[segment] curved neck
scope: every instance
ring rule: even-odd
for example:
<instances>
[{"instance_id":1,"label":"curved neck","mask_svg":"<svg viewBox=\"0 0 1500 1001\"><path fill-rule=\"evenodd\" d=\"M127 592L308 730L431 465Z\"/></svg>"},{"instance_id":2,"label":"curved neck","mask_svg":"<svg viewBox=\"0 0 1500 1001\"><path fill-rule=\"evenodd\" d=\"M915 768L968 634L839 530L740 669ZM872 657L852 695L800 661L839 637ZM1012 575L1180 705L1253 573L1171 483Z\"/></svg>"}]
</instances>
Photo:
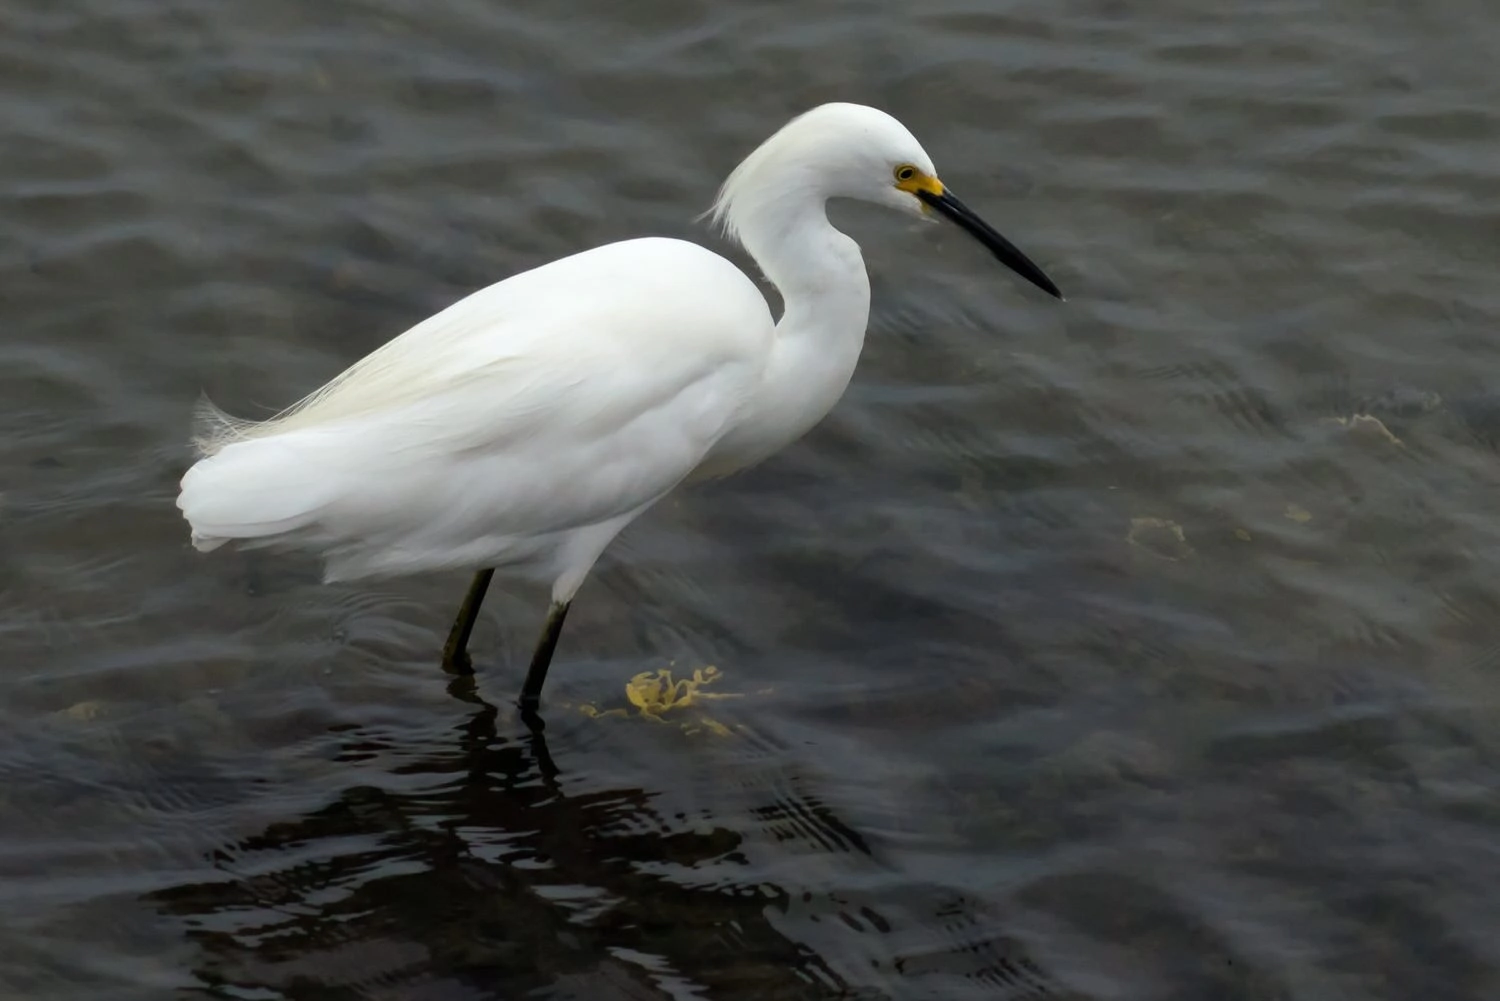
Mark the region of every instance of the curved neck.
<instances>
[{"instance_id":1,"label":"curved neck","mask_svg":"<svg viewBox=\"0 0 1500 1001\"><path fill-rule=\"evenodd\" d=\"M855 370L868 323L870 296L868 276L857 244L830 224L821 199L812 204L769 206L752 216L753 221L739 229L739 239L783 298L783 310L760 388L752 405L754 414L723 442L723 452L737 456L736 467L757 462L802 436L826 415L842 395Z\"/></svg>"},{"instance_id":2,"label":"curved neck","mask_svg":"<svg viewBox=\"0 0 1500 1001\"><path fill-rule=\"evenodd\" d=\"M813 340L830 353L852 348L856 357L863 340L868 318L870 293L868 279L858 245L829 222L824 199L788 200L762 205L738 228L737 237L782 297L784 310L776 329L778 349L791 341Z\"/></svg>"}]
</instances>

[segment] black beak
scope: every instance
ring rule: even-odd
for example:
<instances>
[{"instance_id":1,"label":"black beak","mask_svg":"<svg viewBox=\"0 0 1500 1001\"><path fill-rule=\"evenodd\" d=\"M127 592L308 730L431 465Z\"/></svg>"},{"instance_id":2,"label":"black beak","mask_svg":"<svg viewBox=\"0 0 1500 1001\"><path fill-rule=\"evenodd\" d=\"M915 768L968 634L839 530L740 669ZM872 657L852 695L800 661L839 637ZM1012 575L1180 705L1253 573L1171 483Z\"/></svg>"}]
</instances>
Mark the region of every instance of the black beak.
<instances>
[{"instance_id":1,"label":"black beak","mask_svg":"<svg viewBox=\"0 0 1500 1001\"><path fill-rule=\"evenodd\" d=\"M916 194L925 204L956 224L990 250L998 260L1032 283L1060 300L1064 298L1058 288L1035 263L952 194L946 191L940 195L918 189Z\"/></svg>"}]
</instances>

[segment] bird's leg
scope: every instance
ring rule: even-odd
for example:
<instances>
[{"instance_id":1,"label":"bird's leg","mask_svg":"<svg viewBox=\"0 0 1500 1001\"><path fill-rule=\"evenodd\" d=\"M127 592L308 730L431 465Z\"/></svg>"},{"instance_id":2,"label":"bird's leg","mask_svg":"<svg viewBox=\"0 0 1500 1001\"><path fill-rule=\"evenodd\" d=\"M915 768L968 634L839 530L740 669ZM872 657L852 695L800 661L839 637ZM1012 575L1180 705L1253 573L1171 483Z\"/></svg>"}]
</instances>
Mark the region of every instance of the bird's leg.
<instances>
[{"instance_id":1,"label":"bird's leg","mask_svg":"<svg viewBox=\"0 0 1500 1001\"><path fill-rule=\"evenodd\" d=\"M538 708L541 690L570 605L569 601L554 601L551 605L543 630L535 648L519 701L523 715L535 716Z\"/></svg>"},{"instance_id":2,"label":"bird's leg","mask_svg":"<svg viewBox=\"0 0 1500 1001\"><path fill-rule=\"evenodd\" d=\"M483 601L494 573L494 568L479 570L475 575L457 616L443 650L443 669L453 674L468 675L473 673L472 663L467 651L467 645Z\"/></svg>"}]
</instances>

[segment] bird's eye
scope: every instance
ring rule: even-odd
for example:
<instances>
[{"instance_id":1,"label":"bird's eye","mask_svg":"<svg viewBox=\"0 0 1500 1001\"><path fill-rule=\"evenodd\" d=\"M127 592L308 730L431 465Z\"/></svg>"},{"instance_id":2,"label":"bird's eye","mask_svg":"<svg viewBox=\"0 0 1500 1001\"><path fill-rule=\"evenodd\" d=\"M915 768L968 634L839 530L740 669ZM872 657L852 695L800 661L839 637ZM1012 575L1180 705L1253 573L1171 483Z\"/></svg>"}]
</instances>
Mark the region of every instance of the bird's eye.
<instances>
[{"instance_id":1,"label":"bird's eye","mask_svg":"<svg viewBox=\"0 0 1500 1001\"><path fill-rule=\"evenodd\" d=\"M901 165L896 168L894 172L895 179L899 182L907 182L911 180L916 176L917 172L916 168L910 165Z\"/></svg>"}]
</instances>

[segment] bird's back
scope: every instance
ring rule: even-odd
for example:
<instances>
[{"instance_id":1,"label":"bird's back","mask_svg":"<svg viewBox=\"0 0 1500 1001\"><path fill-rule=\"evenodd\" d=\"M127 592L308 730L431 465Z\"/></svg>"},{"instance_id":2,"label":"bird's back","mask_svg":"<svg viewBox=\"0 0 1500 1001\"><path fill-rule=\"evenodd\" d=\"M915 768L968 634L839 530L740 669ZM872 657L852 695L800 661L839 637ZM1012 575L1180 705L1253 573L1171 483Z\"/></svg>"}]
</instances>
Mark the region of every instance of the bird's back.
<instances>
[{"instance_id":1,"label":"bird's back","mask_svg":"<svg viewBox=\"0 0 1500 1001\"><path fill-rule=\"evenodd\" d=\"M195 544L207 550L232 539L306 546L327 556L330 576L347 577L493 562L543 562L569 532L620 517L652 502L686 476L734 421L759 379L775 330L765 300L747 277L721 256L685 241L650 238L606 245L519 274L462 299L382 346L287 412L263 423L240 422L209 409L197 439L204 456L184 477L178 503L192 526Z\"/></svg>"}]
</instances>

